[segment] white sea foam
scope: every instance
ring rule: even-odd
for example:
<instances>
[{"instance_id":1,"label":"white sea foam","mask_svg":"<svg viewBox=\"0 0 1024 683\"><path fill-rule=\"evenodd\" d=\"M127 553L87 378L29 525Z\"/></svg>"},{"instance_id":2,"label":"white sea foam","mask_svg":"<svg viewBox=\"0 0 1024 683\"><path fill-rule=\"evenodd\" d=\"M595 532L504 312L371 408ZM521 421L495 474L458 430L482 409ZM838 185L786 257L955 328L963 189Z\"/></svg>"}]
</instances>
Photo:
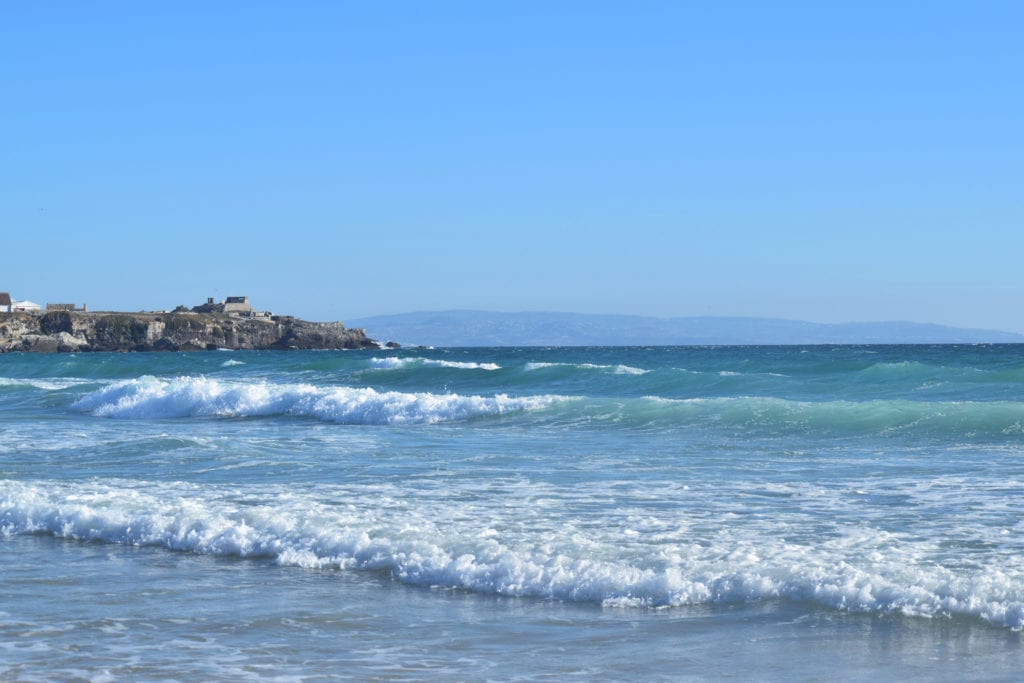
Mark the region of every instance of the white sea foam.
<instances>
[{"instance_id":1,"label":"white sea foam","mask_svg":"<svg viewBox=\"0 0 1024 683\"><path fill-rule=\"evenodd\" d=\"M568 367L589 370L594 370L611 371L615 374L642 375L648 373L649 370L621 364L617 365L608 365L585 363L580 363L534 362L529 362L523 367L527 371L532 371L555 367Z\"/></svg>"},{"instance_id":2,"label":"white sea foam","mask_svg":"<svg viewBox=\"0 0 1024 683\"><path fill-rule=\"evenodd\" d=\"M415 358L386 357L380 358L374 358L370 359L371 367L378 369L401 369L411 367L440 367L458 369L486 370L491 371L500 370L501 366L495 363L486 363Z\"/></svg>"},{"instance_id":3,"label":"white sea foam","mask_svg":"<svg viewBox=\"0 0 1024 683\"><path fill-rule=\"evenodd\" d=\"M444 492L427 498L393 487L317 487L317 494L284 489L251 491L202 485L132 482L87 483L23 482L0 480L0 534L45 533L64 538L154 547L211 555L266 558L295 567L388 571L399 581L415 585L453 587L488 593L595 602L614 607L658 607L780 599L807 600L838 609L924 616L968 615L1014 629L1024 628L1024 568L1014 559L948 567L936 560L934 543L862 526L837 529L824 537L797 540L729 524L700 540L689 526L691 521L626 515L606 520L606 526L580 525L538 505L507 506L513 499L472 504L452 502ZM530 490L557 497L558 492Z\"/></svg>"},{"instance_id":4,"label":"white sea foam","mask_svg":"<svg viewBox=\"0 0 1024 683\"><path fill-rule=\"evenodd\" d=\"M240 366L245 365L245 362L233 359L228 359L230 360L225 361L220 365L223 367L227 367Z\"/></svg>"},{"instance_id":5,"label":"white sea foam","mask_svg":"<svg viewBox=\"0 0 1024 683\"><path fill-rule=\"evenodd\" d=\"M403 358L395 357L377 358L375 357L370 359L370 366L376 369L399 369L409 366L411 362L417 360L413 358Z\"/></svg>"},{"instance_id":6,"label":"white sea foam","mask_svg":"<svg viewBox=\"0 0 1024 683\"><path fill-rule=\"evenodd\" d=\"M327 388L304 384L236 383L201 377L181 377L169 380L148 376L116 383L85 395L74 404L74 408L101 417L130 418L172 418L196 416L245 417L283 415L315 418L345 424L384 424L429 423L463 420L476 417L543 408L558 400L553 396L511 397L502 393L490 397L453 394L379 392L371 388L331 387Z\"/></svg>"}]
</instances>

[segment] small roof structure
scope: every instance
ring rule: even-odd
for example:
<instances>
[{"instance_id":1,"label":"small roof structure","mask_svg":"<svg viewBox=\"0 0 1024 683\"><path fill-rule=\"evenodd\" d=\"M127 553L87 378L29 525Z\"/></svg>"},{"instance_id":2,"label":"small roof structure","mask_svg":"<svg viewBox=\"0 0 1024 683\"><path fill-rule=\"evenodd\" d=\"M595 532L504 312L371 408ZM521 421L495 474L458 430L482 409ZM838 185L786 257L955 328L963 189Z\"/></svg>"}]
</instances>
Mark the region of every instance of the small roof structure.
<instances>
[{"instance_id":1,"label":"small roof structure","mask_svg":"<svg viewBox=\"0 0 1024 683\"><path fill-rule=\"evenodd\" d=\"M0 306L12 306L12 300L10 294L7 292L0 292Z\"/></svg>"}]
</instances>

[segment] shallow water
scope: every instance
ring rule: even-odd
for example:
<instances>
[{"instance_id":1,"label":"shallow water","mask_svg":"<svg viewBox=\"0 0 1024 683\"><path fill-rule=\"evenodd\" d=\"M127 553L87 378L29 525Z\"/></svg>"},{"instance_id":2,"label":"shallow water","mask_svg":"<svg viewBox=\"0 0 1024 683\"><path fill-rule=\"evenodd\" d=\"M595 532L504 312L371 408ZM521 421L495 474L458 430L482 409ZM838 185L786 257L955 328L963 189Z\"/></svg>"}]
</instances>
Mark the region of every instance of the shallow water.
<instances>
[{"instance_id":1,"label":"shallow water","mask_svg":"<svg viewBox=\"0 0 1024 683\"><path fill-rule=\"evenodd\" d=\"M0 357L0 651L0 677L17 680L418 678L539 679L835 678L1010 679L1019 661L1024 595L1020 502L1024 468L1024 348L1013 346L598 349L450 349L386 352L10 355Z\"/></svg>"}]
</instances>

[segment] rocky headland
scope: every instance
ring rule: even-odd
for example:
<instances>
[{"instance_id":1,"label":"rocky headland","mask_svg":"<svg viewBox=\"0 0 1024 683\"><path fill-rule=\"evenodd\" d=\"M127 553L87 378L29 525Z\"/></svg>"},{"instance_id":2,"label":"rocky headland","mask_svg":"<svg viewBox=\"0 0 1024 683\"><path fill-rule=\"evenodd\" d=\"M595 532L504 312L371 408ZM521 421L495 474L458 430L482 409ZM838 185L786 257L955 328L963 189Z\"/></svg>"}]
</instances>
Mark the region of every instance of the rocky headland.
<instances>
[{"instance_id":1,"label":"rocky headland","mask_svg":"<svg viewBox=\"0 0 1024 683\"><path fill-rule=\"evenodd\" d=\"M378 348L379 344L366 336L364 329L350 328L339 322L316 323L285 316L250 318L233 316L215 312L133 313L105 312L52 311L41 314L22 312L0 314L0 352L169 351L183 351L225 349L345 349Z\"/></svg>"}]
</instances>

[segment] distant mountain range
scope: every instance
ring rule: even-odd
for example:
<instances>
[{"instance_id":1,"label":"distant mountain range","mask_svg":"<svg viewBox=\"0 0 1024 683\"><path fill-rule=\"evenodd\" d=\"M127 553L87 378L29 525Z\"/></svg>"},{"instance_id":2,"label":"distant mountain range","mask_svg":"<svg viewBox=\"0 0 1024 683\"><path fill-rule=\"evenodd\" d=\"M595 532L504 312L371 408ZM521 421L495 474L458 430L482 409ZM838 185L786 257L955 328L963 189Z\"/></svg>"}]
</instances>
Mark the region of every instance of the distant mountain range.
<instances>
[{"instance_id":1,"label":"distant mountain range","mask_svg":"<svg viewBox=\"0 0 1024 683\"><path fill-rule=\"evenodd\" d=\"M408 345L446 346L579 346L668 345L825 344L991 343L1024 343L1024 335L998 331L960 328L931 324L904 322L878 322L827 324L768 318L729 317L693 317L661 318L640 316L561 313L504 313L467 310L454 310L378 316L346 321L349 326L366 328L368 336L383 342L389 340Z\"/></svg>"}]
</instances>

